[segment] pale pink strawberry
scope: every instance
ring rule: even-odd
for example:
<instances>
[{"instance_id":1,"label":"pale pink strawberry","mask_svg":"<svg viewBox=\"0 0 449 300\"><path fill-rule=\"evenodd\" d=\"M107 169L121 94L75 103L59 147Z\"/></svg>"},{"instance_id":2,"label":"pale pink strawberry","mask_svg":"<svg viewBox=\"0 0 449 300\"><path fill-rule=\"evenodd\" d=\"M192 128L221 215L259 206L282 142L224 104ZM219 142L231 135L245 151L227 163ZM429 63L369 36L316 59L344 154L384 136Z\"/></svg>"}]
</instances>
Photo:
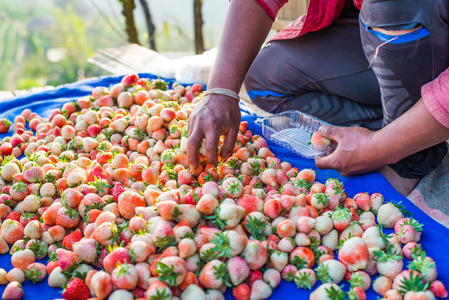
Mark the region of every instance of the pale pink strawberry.
<instances>
[{"instance_id":1,"label":"pale pink strawberry","mask_svg":"<svg viewBox=\"0 0 449 300\"><path fill-rule=\"evenodd\" d=\"M245 210L245 215L249 214L249 213L257 211L262 212L263 210L263 203L264 203L262 199L256 196L244 195L237 200L237 205L243 207Z\"/></svg>"},{"instance_id":2,"label":"pale pink strawberry","mask_svg":"<svg viewBox=\"0 0 449 300\"><path fill-rule=\"evenodd\" d=\"M339 261L334 259L328 259L318 265L318 267L316 270L317 274L317 278L324 282L339 284L343 279L345 276L347 270L346 269L345 265Z\"/></svg>"},{"instance_id":3,"label":"pale pink strawberry","mask_svg":"<svg viewBox=\"0 0 449 300\"><path fill-rule=\"evenodd\" d=\"M264 203L264 207L263 210L265 215L272 219L274 219L278 217L282 210L281 202L276 199L269 199Z\"/></svg>"},{"instance_id":4,"label":"pale pink strawberry","mask_svg":"<svg viewBox=\"0 0 449 300\"><path fill-rule=\"evenodd\" d=\"M310 232L314 229L316 223L316 219L313 218L308 216L303 216L299 217L297 222L296 224L299 232L308 234Z\"/></svg>"},{"instance_id":5,"label":"pale pink strawberry","mask_svg":"<svg viewBox=\"0 0 449 300\"><path fill-rule=\"evenodd\" d=\"M23 283L25 280L25 275L23 271L21 269L17 268L13 268L7 273L6 277L9 282L16 281L20 283Z\"/></svg>"},{"instance_id":6,"label":"pale pink strawberry","mask_svg":"<svg viewBox=\"0 0 449 300\"><path fill-rule=\"evenodd\" d=\"M248 276L250 272L250 269L248 265L245 260L238 256L235 256L228 261L227 268L232 284L236 286L245 281Z\"/></svg>"},{"instance_id":7,"label":"pale pink strawberry","mask_svg":"<svg viewBox=\"0 0 449 300\"><path fill-rule=\"evenodd\" d=\"M270 287L272 289L276 288L280 283L281 281L281 276L280 272L274 269L267 269L263 274L263 279Z\"/></svg>"},{"instance_id":8,"label":"pale pink strawberry","mask_svg":"<svg viewBox=\"0 0 449 300\"><path fill-rule=\"evenodd\" d=\"M72 248L73 246L73 250L83 261L90 262L94 262L97 256L97 243L94 239L90 238L85 238L77 242L73 243Z\"/></svg>"},{"instance_id":9,"label":"pale pink strawberry","mask_svg":"<svg viewBox=\"0 0 449 300\"><path fill-rule=\"evenodd\" d=\"M151 268L149 264L145 262L141 262L141 263L134 264L138 275L138 282L137 286L142 289L145 290L148 288L149 284L149 280L151 276Z\"/></svg>"},{"instance_id":10,"label":"pale pink strawberry","mask_svg":"<svg viewBox=\"0 0 449 300\"><path fill-rule=\"evenodd\" d=\"M149 256L155 252L155 248L149 244L143 241L135 241L131 243L130 249L133 253L135 262L141 262L145 261L148 257Z\"/></svg>"},{"instance_id":11,"label":"pale pink strawberry","mask_svg":"<svg viewBox=\"0 0 449 300\"><path fill-rule=\"evenodd\" d=\"M105 222L96 227L96 229L91 233L90 237L95 240L99 243L104 246L112 245L115 237L114 234L115 228L116 230L116 225L111 223L112 222Z\"/></svg>"},{"instance_id":12,"label":"pale pink strawberry","mask_svg":"<svg viewBox=\"0 0 449 300\"><path fill-rule=\"evenodd\" d=\"M36 258L34 253L32 250L28 249L23 249L25 250L20 250L15 252L11 257L11 262L14 267L23 270L25 270L29 264L34 263Z\"/></svg>"},{"instance_id":13,"label":"pale pink strawberry","mask_svg":"<svg viewBox=\"0 0 449 300\"><path fill-rule=\"evenodd\" d=\"M373 282L372 286L374 291L378 294L382 296L384 296L387 292L389 290L392 288L392 283L391 279L385 276L378 276Z\"/></svg>"},{"instance_id":14,"label":"pale pink strawberry","mask_svg":"<svg viewBox=\"0 0 449 300\"><path fill-rule=\"evenodd\" d=\"M263 172L260 178L261 178L262 182L273 187L279 186L278 185L277 178L275 169L266 168Z\"/></svg>"},{"instance_id":15,"label":"pale pink strawberry","mask_svg":"<svg viewBox=\"0 0 449 300\"><path fill-rule=\"evenodd\" d=\"M378 247L380 249L384 249L386 246L386 241L384 240L384 236L380 229L376 225L375 227L371 227L366 230L363 234L362 238L368 248L374 247Z\"/></svg>"},{"instance_id":16,"label":"pale pink strawberry","mask_svg":"<svg viewBox=\"0 0 449 300\"><path fill-rule=\"evenodd\" d=\"M282 186L282 195L291 196L299 196L301 193L302 192L291 183L289 182Z\"/></svg>"},{"instance_id":17,"label":"pale pink strawberry","mask_svg":"<svg viewBox=\"0 0 449 300\"><path fill-rule=\"evenodd\" d=\"M255 240L249 240L242 254L243 257L248 264L251 270L252 269L253 270L258 269L266 263L268 256L266 248L263 247L259 241Z\"/></svg>"},{"instance_id":18,"label":"pale pink strawberry","mask_svg":"<svg viewBox=\"0 0 449 300\"><path fill-rule=\"evenodd\" d=\"M329 198L326 194L322 193L314 193L311 198L311 205L314 207L318 210L326 208L328 206L329 202L328 203Z\"/></svg>"},{"instance_id":19,"label":"pale pink strawberry","mask_svg":"<svg viewBox=\"0 0 449 300\"><path fill-rule=\"evenodd\" d=\"M11 197L15 200L21 201L25 199L29 194L29 190L27 188L27 184L26 184L19 180L16 184L15 182L11 187L9 192L10 192Z\"/></svg>"},{"instance_id":20,"label":"pale pink strawberry","mask_svg":"<svg viewBox=\"0 0 449 300\"><path fill-rule=\"evenodd\" d=\"M390 243L385 252L381 251L375 251L374 253L377 257L377 269L380 275L386 276L392 280L402 271L403 267L403 263L402 256L396 253L392 253L392 248Z\"/></svg>"},{"instance_id":21,"label":"pale pink strawberry","mask_svg":"<svg viewBox=\"0 0 449 300\"><path fill-rule=\"evenodd\" d=\"M304 268L299 270L295 273L294 280L294 281L298 288L306 289L310 290L316 283L317 278L314 270L309 268Z\"/></svg>"},{"instance_id":22,"label":"pale pink strawberry","mask_svg":"<svg viewBox=\"0 0 449 300\"><path fill-rule=\"evenodd\" d=\"M9 219L7 219L2 223L1 228L1 235L4 240L9 244L13 244L24 236L24 229L22 224L17 221Z\"/></svg>"},{"instance_id":23,"label":"pale pink strawberry","mask_svg":"<svg viewBox=\"0 0 449 300\"><path fill-rule=\"evenodd\" d=\"M284 195L279 198L279 203L280 201L281 206L285 211L289 212L295 203L297 198L297 197L286 195Z\"/></svg>"},{"instance_id":24,"label":"pale pink strawberry","mask_svg":"<svg viewBox=\"0 0 449 300\"><path fill-rule=\"evenodd\" d=\"M350 237L348 236L355 237L362 237L364 232L361 226L357 223L351 223L349 226L340 233L339 240L342 241L346 240Z\"/></svg>"},{"instance_id":25,"label":"pale pink strawberry","mask_svg":"<svg viewBox=\"0 0 449 300\"><path fill-rule=\"evenodd\" d=\"M267 299L271 296L272 292L272 290L268 284L262 280L257 280L252 284L251 289L250 299Z\"/></svg>"},{"instance_id":26,"label":"pale pink strawberry","mask_svg":"<svg viewBox=\"0 0 449 300\"><path fill-rule=\"evenodd\" d=\"M286 173L282 170L278 169L276 172L276 180L278 184L282 186L288 183L289 181L289 179Z\"/></svg>"},{"instance_id":27,"label":"pale pink strawberry","mask_svg":"<svg viewBox=\"0 0 449 300\"><path fill-rule=\"evenodd\" d=\"M414 242L408 242L402 249L402 254L406 259L410 260L414 259L412 258L412 254L419 255L419 254L422 250L421 246L418 243Z\"/></svg>"},{"instance_id":28,"label":"pale pink strawberry","mask_svg":"<svg viewBox=\"0 0 449 300\"><path fill-rule=\"evenodd\" d=\"M194 240L189 238L184 238L180 240L178 244L179 256L184 259L185 259L195 254L197 249L196 244ZM190 228L186 226L182 226L188 228Z\"/></svg>"},{"instance_id":29,"label":"pale pink strawberry","mask_svg":"<svg viewBox=\"0 0 449 300\"><path fill-rule=\"evenodd\" d=\"M155 272L159 275L159 279L171 286L175 285L179 285L183 282L186 277L187 273L185 261L179 257L175 256L170 256L162 258L157 264L156 262L156 267Z\"/></svg>"},{"instance_id":30,"label":"pale pink strawberry","mask_svg":"<svg viewBox=\"0 0 449 300\"><path fill-rule=\"evenodd\" d=\"M51 273L49 273L48 281L48 285L51 287L55 288L59 288L68 283L68 279L64 274L59 266L58 266L54 268Z\"/></svg>"},{"instance_id":31,"label":"pale pink strawberry","mask_svg":"<svg viewBox=\"0 0 449 300\"><path fill-rule=\"evenodd\" d=\"M42 168L43 167L36 166L34 166L24 171L24 177L27 182L34 183L38 183L43 182L44 178L44 172Z\"/></svg>"},{"instance_id":32,"label":"pale pink strawberry","mask_svg":"<svg viewBox=\"0 0 449 300\"><path fill-rule=\"evenodd\" d=\"M156 280L151 283L146 291L146 295L147 299L152 299L152 297L157 298L155 297L160 297L160 295L164 295L162 296L168 299L172 298L172 292L168 286L168 285L163 282L159 280Z\"/></svg>"},{"instance_id":33,"label":"pale pink strawberry","mask_svg":"<svg viewBox=\"0 0 449 300\"><path fill-rule=\"evenodd\" d=\"M47 274L46 267L44 264L40 263L30 263L24 271L26 279L30 280L34 283L41 281L45 278Z\"/></svg>"},{"instance_id":34,"label":"pale pink strawberry","mask_svg":"<svg viewBox=\"0 0 449 300\"><path fill-rule=\"evenodd\" d=\"M39 221L35 220L34 220L32 221L31 221L25 226L24 231L24 235L29 238L32 239L37 239L41 238L43 231L42 227Z\"/></svg>"},{"instance_id":35,"label":"pale pink strawberry","mask_svg":"<svg viewBox=\"0 0 449 300\"><path fill-rule=\"evenodd\" d=\"M404 217L401 211L392 203L389 203L381 205L378 211L377 220L380 225L384 228L393 228L397 221L398 221L404 218Z\"/></svg>"},{"instance_id":36,"label":"pale pink strawberry","mask_svg":"<svg viewBox=\"0 0 449 300\"><path fill-rule=\"evenodd\" d=\"M240 180L234 177L231 177L225 180L224 180L222 185L225 190L226 195L231 198L236 199L242 196L243 192L243 185Z\"/></svg>"},{"instance_id":37,"label":"pale pink strawberry","mask_svg":"<svg viewBox=\"0 0 449 300\"><path fill-rule=\"evenodd\" d=\"M384 200L384 198L382 194L378 193L373 193L371 196L371 208L375 211L377 212L382 204L383 204Z\"/></svg>"},{"instance_id":38,"label":"pale pink strawberry","mask_svg":"<svg viewBox=\"0 0 449 300\"><path fill-rule=\"evenodd\" d=\"M4 299L17 300L22 299L24 293L22 287L22 286L19 282L15 281L11 281L6 287L2 295L2 299Z\"/></svg>"},{"instance_id":39,"label":"pale pink strawberry","mask_svg":"<svg viewBox=\"0 0 449 300\"><path fill-rule=\"evenodd\" d=\"M56 251L59 264L60 268L61 266L62 271L64 271L70 268L76 264L78 262L79 258L78 254L74 252L60 248Z\"/></svg>"},{"instance_id":40,"label":"pale pink strawberry","mask_svg":"<svg viewBox=\"0 0 449 300\"><path fill-rule=\"evenodd\" d=\"M118 263L116 268L112 271L111 278L112 283L117 289L134 290L137 286L138 280L138 276L136 268L133 264L123 263L125 264Z\"/></svg>"},{"instance_id":41,"label":"pale pink strawberry","mask_svg":"<svg viewBox=\"0 0 449 300\"><path fill-rule=\"evenodd\" d=\"M118 247L113 250L113 251L106 255L106 256L103 261L103 265L106 272L111 273L119 262L123 264L126 263L131 263L131 257L129 253L128 249L122 247Z\"/></svg>"}]
</instances>

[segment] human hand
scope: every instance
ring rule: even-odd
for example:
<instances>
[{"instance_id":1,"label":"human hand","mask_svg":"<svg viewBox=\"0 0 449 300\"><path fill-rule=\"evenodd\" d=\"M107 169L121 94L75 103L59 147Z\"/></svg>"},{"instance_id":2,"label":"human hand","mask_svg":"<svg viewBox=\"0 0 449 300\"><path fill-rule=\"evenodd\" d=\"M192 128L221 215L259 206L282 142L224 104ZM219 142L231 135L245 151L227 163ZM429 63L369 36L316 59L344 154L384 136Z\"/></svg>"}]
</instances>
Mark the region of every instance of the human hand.
<instances>
[{"instance_id":1,"label":"human hand","mask_svg":"<svg viewBox=\"0 0 449 300\"><path fill-rule=\"evenodd\" d=\"M195 169L198 167L198 149L200 146L203 138L205 138L206 157L209 164L216 167L218 164L218 147L220 135L225 135L221 149L220 157L225 157L233 150L239 128L241 117L238 101L230 97L222 95L212 94L207 96L198 103L190 115L188 122L188 133L187 158L190 165Z\"/></svg>"},{"instance_id":2,"label":"human hand","mask_svg":"<svg viewBox=\"0 0 449 300\"><path fill-rule=\"evenodd\" d=\"M335 141L338 143L336 150L327 156L317 157L315 159L316 164L319 169L334 169L344 176L348 176L365 173L379 169L388 164L383 158L382 154L374 142L374 132L362 127L345 127L321 126L319 130L322 136Z\"/></svg>"}]
</instances>

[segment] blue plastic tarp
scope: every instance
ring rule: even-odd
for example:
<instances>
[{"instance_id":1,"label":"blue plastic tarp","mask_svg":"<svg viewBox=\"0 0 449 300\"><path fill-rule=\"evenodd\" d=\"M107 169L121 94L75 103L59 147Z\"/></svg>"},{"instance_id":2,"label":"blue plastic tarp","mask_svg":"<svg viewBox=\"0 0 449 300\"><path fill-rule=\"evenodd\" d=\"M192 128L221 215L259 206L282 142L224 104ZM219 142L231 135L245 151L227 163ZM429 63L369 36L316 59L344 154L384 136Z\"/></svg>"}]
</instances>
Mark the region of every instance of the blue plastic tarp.
<instances>
[{"instance_id":1,"label":"blue plastic tarp","mask_svg":"<svg viewBox=\"0 0 449 300\"><path fill-rule=\"evenodd\" d=\"M283 161L287 161L299 169L311 168L317 171L317 180L324 183L327 178L337 178L343 182L346 191L350 197L360 192L367 192L371 194L377 192L382 194L386 201L402 202L412 214L414 218L424 225L421 242L424 249L430 257L434 259L437 265L439 279L448 287L449 281L449 261L445 253L449 247L449 233L448 229L439 224L420 210L403 196L396 191L392 187L380 173L376 172L360 176L344 177L334 170L318 170L313 160L301 157L269 141L269 148ZM105 77L85 80L77 83L69 84L47 91L36 94L13 98L0 101L0 119L8 116L11 121L25 108L29 108L43 117L49 117L53 109L61 107L63 103L76 100L91 93L93 88L97 86L104 86L108 87L120 81L122 76ZM61 289L51 288L47 285L47 278L42 282L33 284L27 279L23 285L24 293L24 299L50 299L61 298ZM293 298L302 299L307 299L310 291L300 290L292 283L283 281L273 292L271 299L289 299ZM257 134L262 134L260 127L254 123L257 117L249 113L245 106L241 104L242 119L249 122L248 128ZM11 263L9 254L0 255L0 267L8 271L13 268ZM368 299L377 299L378 295L371 288L367 293ZM158 78L150 74L140 74L140 77L149 78ZM225 294L227 299L232 299L232 294L230 290ZM2 294L5 286L0 286L0 292ZM404 260L404 268L409 262ZM314 288L318 287L319 283Z\"/></svg>"}]
</instances>

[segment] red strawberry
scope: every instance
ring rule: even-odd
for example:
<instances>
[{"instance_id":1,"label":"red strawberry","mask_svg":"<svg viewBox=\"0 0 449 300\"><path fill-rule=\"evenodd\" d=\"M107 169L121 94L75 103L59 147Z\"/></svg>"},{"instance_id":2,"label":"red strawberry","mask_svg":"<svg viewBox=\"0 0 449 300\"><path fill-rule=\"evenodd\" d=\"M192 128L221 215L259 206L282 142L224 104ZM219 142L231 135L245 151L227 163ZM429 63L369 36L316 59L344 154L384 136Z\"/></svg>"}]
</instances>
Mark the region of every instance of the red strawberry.
<instances>
[{"instance_id":1,"label":"red strawberry","mask_svg":"<svg viewBox=\"0 0 449 300\"><path fill-rule=\"evenodd\" d=\"M74 277L76 278L71 279L66 287L63 292L62 295L63 298L69 300L86 300L90 297L90 293L89 289L82 279Z\"/></svg>"},{"instance_id":2,"label":"red strawberry","mask_svg":"<svg viewBox=\"0 0 449 300\"><path fill-rule=\"evenodd\" d=\"M245 209L245 215L255 211L262 212L264 203L262 199L260 197L248 195L244 195L238 199L237 204Z\"/></svg>"},{"instance_id":3,"label":"red strawberry","mask_svg":"<svg viewBox=\"0 0 449 300\"><path fill-rule=\"evenodd\" d=\"M126 190L122 184L120 183L116 183L113 188L110 189L110 192L112 192L113 199L117 204L119 196Z\"/></svg>"},{"instance_id":4,"label":"red strawberry","mask_svg":"<svg viewBox=\"0 0 449 300\"><path fill-rule=\"evenodd\" d=\"M436 280L432 282L429 288L430 291L434 294L436 298L447 298L448 294L448 293L444 285L441 281L437 280Z\"/></svg>"},{"instance_id":5,"label":"red strawberry","mask_svg":"<svg viewBox=\"0 0 449 300\"><path fill-rule=\"evenodd\" d=\"M250 298L250 291L251 293L250 287L245 283L243 283L237 286L232 290L232 294L236 300L249 300Z\"/></svg>"},{"instance_id":6,"label":"red strawberry","mask_svg":"<svg viewBox=\"0 0 449 300\"><path fill-rule=\"evenodd\" d=\"M0 133L5 133L9 131L11 124L11 120L10 122L8 118L4 118L0 120Z\"/></svg>"},{"instance_id":7,"label":"red strawberry","mask_svg":"<svg viewBox=\"0 0 449 300\"><path fill-rule=\"evenodd\" d=\"M369 211L369 210L371 207L371 199L368 193L358 193L360 194L356 194L353 198L356 202L358 207L364 211Z\"/></svg>"},{"instance_id":8,"label":"red strawberry","mask_svg":"<svg viewBox=\"0 0 449 300\"><path fill-rule=\"evenodd\" d=\"M80 229L75 230L75 231L68 235L63 238L62 245L66 248L70 250L73 250L72 245L76 242L80 241L82 238L82 234Z\"/></svg>"}]
</instances>

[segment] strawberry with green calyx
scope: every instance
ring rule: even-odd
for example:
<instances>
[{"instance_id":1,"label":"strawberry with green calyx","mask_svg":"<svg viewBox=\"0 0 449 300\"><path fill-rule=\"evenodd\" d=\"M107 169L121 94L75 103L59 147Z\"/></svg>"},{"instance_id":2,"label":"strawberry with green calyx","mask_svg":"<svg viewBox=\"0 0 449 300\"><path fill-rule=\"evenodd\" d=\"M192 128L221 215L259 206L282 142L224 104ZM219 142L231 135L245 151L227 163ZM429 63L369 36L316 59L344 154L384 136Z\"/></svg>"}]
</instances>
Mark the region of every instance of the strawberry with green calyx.
<instances>
[{"instance_id":1,"label":"strawberry with green calyx","mask_svg":"<svg viewBox=\"0 0 449 300\"><path fill-rule=\"evenodd\" d=\"M425 282L433 282L437 277L437 271L435 262L431 258L427 256L425 251L423 251L418 255L412 254L413 261L411 261L408 265L408 269L418 271L423 277Z\"/></svg>"},{"instance_id":2,"label":"strawberry with green calyx","mask_svg":"<svg viewBox=\"0 0 449 300\"><path fill-rule=\"evenodd\" d=\"M216 246L209 250L216 252L217 254L218 252L218 257L221 258L232 258L231 252L233 251L232 247L230 245L230 241L229 237L224 234L223 232L218 232L220 233L216 233L216 237L210 241L212 243L216 245Z\"/></svg>"},{"instance_id":3,"label":"strawberry with green calyx","mask_svg":"<svg viewBox=\"0 0 449 300\"><path fill-rule=\"evenodd\" d=\"M25 278L30 280L35 284L36 282L43 281L47 274L46 266L44 264L40 263L33 263L29 265L28 266L24 271L25 275Z\"/></svg>"},{"instance_id":4,"label":"strawberry with green calyx","mask_svg":"<svg viewBox=\"0 0 449 300\"><path fill-rule=\"evenodd\" d=\"M96 188L96 192L101 196L106 195L109 191L109 189L113 186L109 184L106 179L105 179L95 176L95 178L93 182L88 182L88 184Z\"/></svg>"},{"instance_id":5,"label":"strawberry with green calyx","mask_svg":"<svg viewBox=\"0 0 449 300\"><path fill-rule=\"evenodd\" d=\"M12 123L11 124L11 120L10 122L7 116L6 118L1 119L0 122L0 133L4 133L8 132Z\"/></svg>"},{"instance_id":6,"label":"strawberry with green calyx","mask_svg":"<svg viewBox=\"0 0 449 300\"><path fill-rule=\"evenodd\" d=\"M414 274L414 272L410 272L408 278L404 278L401 283L399 287L399 291L404 297L404 299L436 299L430 290L429 292L429 282L425 283L424 278L419 274Z\"/></svg>"},{"instance_id":7,"label":"strawberry with green calyx","mask_svg":"<svg viewBox=\"0 0 449 300\"><path fill-rule=\"evenodd\" d=\"M160 261L156 263L155 273L158 274L158 279L166 283L170 286L174 286L179 284L176 283L179 282L178 278L182 278L181 273L182 272L176 272L175 270L175 266L174 264L168 265Z\"/></svg>"},{"instance_id":8,"label":"strawberry with green calyx","mask_svg":"<svg viewBox=\"0 0 449 300\"><path fill-rule=\"evenodd\" d=\"M351 288L358 287L365 291L368 289L371 284L371 279L369 276L369 275L362 271L357 271L359 272L352 273L349 280L350 286Z\"/></svg>"},{"instance_id":9,"label":"strawberry with green calyx","mask_svg":"<svg viewBox=\"0 0 449 300\"><path fill-rule=\"evenodd\" d=\"M310 294L310 296L309 300L341 300L346 299L346 293L336 284L328 283L324 283L316 289Z\"/></svg>"},{"instance_id":10,"label":"strawberry with green calyx","mask_svg":"<svg viewBox=\"0 0 449 300\"><path fill-rule=\"evenodd\" d=\"M404 257L409 260L413 260L412 255L413 254L419 256L423 250L420 244L413 242L409 242L411 243L407 243L402 249L402 252Z\"/></svg>"},{"instance_id":11,"label":"strawberry with green calyx","mask_svg":"<svg viewBox=\"0 0 449 300\"><path fill-rule=\"evenodd\" d=\"M326 282L338 284L342 281L347 271L345 266L339 261L334 259L327 259L318 265L316 272L317 272L317 278L319 273L323 278L323 280Z\"/></svg>"},{"instance_id":12,"label":"strawberry with green calyx","mask_svg":"<svg viewBox=\"0 0 449 300\"><path fill-rule=\"evenodd\" d=\"M315 269L317 279L321 281L323 283L331 283L332 281L329 272L329 268L328 266L321 263Z\"/></svg>"},{"instance_id":13,"label":"strawberry with green calyx","mask_svg":"<svg viewBox=\"0 0 449 300\"><path fill-rule=\"evenodd\" d=\"M349 300L355 300L366 299L366 294L364 290L362 288L358 287L351 287L347 295Z\"/></svg>"},{"instance_id":14,"label":"strawberry with green calyx","mask_svg":"<svg viewBox=\"0 0 449 300\"><path fill-rule=\"evenodd\" d=\"M252 217L251 215L248 215L246 226L246 227L253 237L254 238L258 240L263 240L265 239L267 234L266 235L265 229L267 225L267 223L261 219L256 217Z\"/></svg>"},{"instance_id":15,"label":"strawberry with green calyx","mask_svg":"<svg viewBox=\"0 0 449 300\"><path fill-rule=\"evenodd\" d=\"M318 210L326 208L328 205L329 198L326 194L322 193L316 193L312 196L311 201L311 205L317 209Z\"/></svg>"},{"instance_id":16,"label":"strawberry with green calyx","mask_svg":"<svg viewBox=\"0 0 449 300\"><path fill-rule=\"evenodd\" d=\"M309 268L304 268L299 270L298 270L295 275L294 281L298 289L299 288L306 289L310 290L315 285L317 278L316 274L314 270Z\"/></svg>"},{"instance_id":17,"label":"strawberry with green calyx","mask_svg":"<svg viewBox=\"0 0 449 300\"><path fill-rule=\"evenodd\" d=\"M32 241L30 246L28 246L28 249L32 250L35 254L36 255L36 259L42 259L46 257L48 252L48 245L45 243L39 240L35 240L33 241Z\"/></svg>"},{"instance_id":18,"label":"strawberry with green calyx","mask_svg":"<svg viewBox=\"0 0 449 300\"><path fill-rule=\"evenodd\" d=\"M223 181L222 187L224 188L226 195L227 196L236 199L242 196L243 192L243 185L240 180L234 177L231 177Z\"/></svg>"},{"instance_id":19,"label":"strawberry with green calyx","mask_svg":"<svg viewBox=\"0 0 449 300\"><path fill-rule=\"evenodd\" d=\"M226 220L223 220L220 216L221 206L218 206L215 210L214 215L208 216L207 215L206 219L211 220L214 225L219 228L223 230L226 226L227 224Z\"/></svg>"},{"instance_id":20,"label":"strawberry with green calyx","mask_svg":"<svg viewBox=\"0 0 449 300\"><path fill-rule=\"evenodd\" d=\"M423 225L421 224L417 221L412 218L414 217L409 217L411 218L405 218L401 220L398 221L395 225L394 229L398 236L399 241L403 244L407 244L409 242L419 242L419 241L421 237L422 227Z\"/></svg>"},{"instance_id":21,"label":"strawberry with green calyx","mask_svg":"<svg viewBox=\"0 0 449 300\"><path fill-rule=\"evenodd\" d=\"M380 275L386 276L392 280L402 271L403 267L403 260L402 262L403 257L394 251L393 250L393 244L388 244L385 251L373 251L374 255L378 257L376 258L377 264L377 269Z\"/></svg>"},{"instance_id":22,"label":"strawberry with green calyx","mask_svg":"<svg viewBox=\"0 0 449 300\"><path fill-rule=\"evenodd\" d=\"M288 265L283 269L281 274L283 279L288 282L291 282L295 280L296 272L298 271L296 267L295 266L290 264L291 265Z\"/></svg>"},{"instance_id":23,"label":"strawberry with green calyx","mask_svg":"<svg viewBox=\"0 0 449 300\"><path fill-rule=\"evenodd\" d=\"M295 266L298 270L301 269L306 268L308 265L309 264L305 257L300 257L296 255L297 256L294 256L293 260L290 261L291 264Z\"/></svg>"},{"instance_id":24,"label":"strawberry with green calyx","mask_svg":"<svg viewBox=\"0 0 449 300\"><path fill-rule=\"evenodd\" d=\"M82 280L78 278L74 278L69 281L62 294L62 298L69 300L85 300L89 298L90 297L90 293L89 289L83 280Z\"/></svg>"}]
</instances>

